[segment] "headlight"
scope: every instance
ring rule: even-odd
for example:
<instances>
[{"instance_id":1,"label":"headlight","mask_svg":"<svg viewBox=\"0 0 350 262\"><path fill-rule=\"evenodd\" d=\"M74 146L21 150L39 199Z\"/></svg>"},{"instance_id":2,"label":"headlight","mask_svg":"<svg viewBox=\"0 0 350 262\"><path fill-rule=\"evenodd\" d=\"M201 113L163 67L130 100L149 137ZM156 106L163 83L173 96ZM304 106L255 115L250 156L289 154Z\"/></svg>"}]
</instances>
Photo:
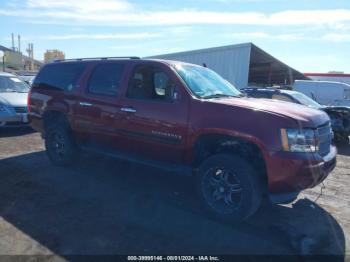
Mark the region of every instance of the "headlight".
<instances>
[{"instance_id":1,"label":"headlight","mask_svg":"<svg viewBox=\"0 0 350 262\"><path fill-rule=\"evenodd\" d=\"M5 110L5 106L1 104L0 105L0 112L4 112Z\"/></svg>"},{"instance_id":2,"label":"headlight","mask_svg":"<svg viewBox=\"0 0 350 262\"><path fill-rule=\"evenodd\" d=\"M318 150L318 140L316 136L316 131L312 129L281 129L281 136L283 148L284 151L295 152L317 152Z\"/></svg>"}]
</instances>

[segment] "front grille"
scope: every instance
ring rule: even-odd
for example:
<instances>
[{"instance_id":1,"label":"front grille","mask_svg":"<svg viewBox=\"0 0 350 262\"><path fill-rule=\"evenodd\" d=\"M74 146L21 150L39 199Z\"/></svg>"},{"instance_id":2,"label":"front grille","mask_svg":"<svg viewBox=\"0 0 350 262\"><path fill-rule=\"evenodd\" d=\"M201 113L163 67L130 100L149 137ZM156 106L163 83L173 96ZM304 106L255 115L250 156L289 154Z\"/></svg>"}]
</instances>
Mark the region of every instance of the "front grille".
<instances>
[{"instance_id":1,"label":"front grille","mask_svg":"<svg viewBox=\"0 0 350 262\"><path fill-rule=\"evenodd\" d=\"M16 113L27 113L27 107L14 107Z\"/></svg>"},{"instance_id":2,"label":"front grille","mask_svg":"<svg viewBox=\"0 0 350 262\"><path fill-rule=\"evenodd\" d=\"M327 123L327 124L317 128L317 130L319 141L319 153L322 157L323 156L327 155L330 151L330 150L332 139L331 127L329 123Z\"/></svg>"}]
</instances>

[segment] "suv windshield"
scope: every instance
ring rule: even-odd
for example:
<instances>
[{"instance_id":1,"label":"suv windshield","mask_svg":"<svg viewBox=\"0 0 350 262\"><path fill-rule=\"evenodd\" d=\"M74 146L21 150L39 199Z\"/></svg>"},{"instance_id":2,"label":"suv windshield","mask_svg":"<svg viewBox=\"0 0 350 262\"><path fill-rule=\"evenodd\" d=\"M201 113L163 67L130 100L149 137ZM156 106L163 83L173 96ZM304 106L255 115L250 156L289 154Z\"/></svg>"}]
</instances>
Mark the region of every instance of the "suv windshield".
<instances>
[{"instance_id":1,"label":"suv windshield","mask_svg":"<svg viewBox=\"0 0 350 262\"><path fill-rule=\"evenodd\" d=\"M185 65L179 64L175 66L176 70L181 77L194 94L196 97L207 99L211 98L226 97L240 97L244 95L231 84L226 80L213 71L207 68L198 66L190 65Z\"/></svg>"},{"instance_id":2,"label":"suv windshield","mask_svg":"<svg viewBox=\"0 0 350 262\"><path fill-rule=\"evenodd\" d=\"M29 88L27 84L22 81L18 78L14 76L0 76L0 93L11 92L19 92L24 93L29 91Z\"/></svg>"},{"instance_id":3,"label":"suv windshield","mask_svg":"<svg viewBox=\"0 0 350 262\"><path fill-rule=\"evenodd\" d=\"M321 108L321 105L307 96L301 93L298 93L296 92L290 95L294 96L292 97L302 104L310 107L318 109Z\"/></svg>"}]
</instances>

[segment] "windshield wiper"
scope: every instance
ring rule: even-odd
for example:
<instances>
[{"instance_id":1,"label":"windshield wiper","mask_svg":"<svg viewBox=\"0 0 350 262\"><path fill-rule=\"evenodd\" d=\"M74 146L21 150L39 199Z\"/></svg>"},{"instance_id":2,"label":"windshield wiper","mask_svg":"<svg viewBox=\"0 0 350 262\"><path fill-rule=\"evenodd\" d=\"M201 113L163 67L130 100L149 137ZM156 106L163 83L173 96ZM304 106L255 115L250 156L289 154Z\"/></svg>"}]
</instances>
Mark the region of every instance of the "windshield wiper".
<instances>
[{"instance_id":1,"label":"windshield wiper","mask_svg":"<svg viewBox=\"0 0 350 262\"><path fill-rule=\"evenodd\" d=\"M217 94L213 94L202 97L204 99L220 98L227 97L240 97L238 96L224 94L218 93Z\"/></svg>"}]
</instances>

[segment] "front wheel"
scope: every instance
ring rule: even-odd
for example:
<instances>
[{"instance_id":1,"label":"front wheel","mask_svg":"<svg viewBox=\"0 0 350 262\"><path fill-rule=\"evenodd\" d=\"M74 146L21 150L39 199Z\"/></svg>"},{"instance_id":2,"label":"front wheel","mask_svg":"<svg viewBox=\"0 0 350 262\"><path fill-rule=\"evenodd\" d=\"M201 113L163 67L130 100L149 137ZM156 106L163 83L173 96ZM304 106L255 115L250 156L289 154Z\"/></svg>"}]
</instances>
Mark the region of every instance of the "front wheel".
<instances>
[{"instance_id":1,"label":"front wheel","mask_svg":"<svg viewBox=\"0 0 350 262\"><path fill-rule=\"evenodd\" d=\"M244 158L228 154L216 154L203 161L199 168L199 173L196 180L197 192L201 201L204 206L211 214L220 219L228 221L240 222L254 214L260 206L263 198L263 183L252 165L247 162Z\"/></svg>"},{"instance_id":2,"label":"front wheel","mask_svg":"<svg viewBox=\"0 0 350 262\"><path fill-rule=\"evenodd\" d=\"M46 151L49 158L54 165L61 166L66 166L72 164L76 158L77 152L77 147L75 143L71 133L69 129L66 125L55 124L55 125L50 126L46 132L45 143Z\"/></svg>"}]
</instances>

